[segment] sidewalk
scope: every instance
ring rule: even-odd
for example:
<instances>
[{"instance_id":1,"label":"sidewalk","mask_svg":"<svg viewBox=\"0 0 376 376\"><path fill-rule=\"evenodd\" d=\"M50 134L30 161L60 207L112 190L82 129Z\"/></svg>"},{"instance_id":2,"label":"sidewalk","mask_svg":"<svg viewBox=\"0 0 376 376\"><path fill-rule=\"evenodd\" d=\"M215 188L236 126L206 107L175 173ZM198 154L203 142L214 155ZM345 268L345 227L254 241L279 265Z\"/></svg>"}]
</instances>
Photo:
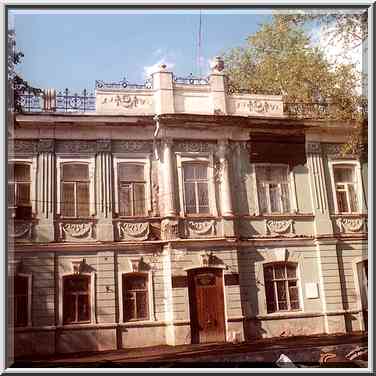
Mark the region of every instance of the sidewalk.
<instances>
[{"instance_id":1,"label":"sidewalk","mask_svg":"<svg viewBox=\"0 0 376 376\"><path fill-rule=\"evenodd\" d=\"M145 368L156 367L244 367L250 368L257 367L276 367L275 362L281 354L285 354L295 363L304 366L319 366L320 356L324 353L335 354L334 361L331 362L334 367L336 362L338 367L360 367L356 363L346 360L345 355L359 347L368 347L367 337L363 335L321 335L317 336L262 339L240 344L224 343L171 346L166 345L144 348L115 350L111 351L54 355L42 358L18 359L10 368L36 367L40 368L53 367L87 367L126 368L141 367Z\"/></svg>"}]
</instances>

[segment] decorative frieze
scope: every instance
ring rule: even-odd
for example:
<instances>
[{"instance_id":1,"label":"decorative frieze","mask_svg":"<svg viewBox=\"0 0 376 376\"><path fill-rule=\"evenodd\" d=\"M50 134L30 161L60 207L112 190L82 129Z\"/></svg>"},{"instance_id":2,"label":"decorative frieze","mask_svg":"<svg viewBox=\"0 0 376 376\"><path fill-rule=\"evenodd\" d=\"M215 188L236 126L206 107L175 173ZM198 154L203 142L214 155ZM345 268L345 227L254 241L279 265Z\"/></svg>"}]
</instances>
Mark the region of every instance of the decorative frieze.
<instances>
[{"instance_id":1,"label":"decorative frieze","mask_svg":"<svg viewBox=\"0 0 376 376\"><path fill-rule=\"evenodd\" d=\"M140 152L151 153L153 150L153 145L152 141L134 140L126 141L120 140L116 140L112 142L112 148L113 152L118 153L136 152Z\"/></svg>"},{"instance_id":2,"label":"decorative frieze","mask_svg":"<svg viewBox=\"0 0 376 376\"><path fill-rule=\"evenodd\" d=\"M367 230L367 218L361 217L339 217L341 218L337 218L336 222L338 226L341 233L351 233L366 232Z\"/></svg>"},{"instance_id":3,"label":"decorative frieze","mask_svg":"<svg viewBox=\"0 0 376 376\"><path fill-rule=\"evenodd\" d=\"M316 142L307 142L306 145L306 152L309 154L320 154L321 152L321 147L320 143Z\"/></svg>"},{"instance_id":4,"label":"decorative frieze","mask_svg":"<svg viewBox=\"0 0 376 376\"><path fill-rule=\"evenodd\" d=\"M207 235L205 236L211 235L215 235L215 220L189 220L187 221L187 225L188 233L191 235L202 235L200 236Z\"/></svg>"},{"instance_id":5,"label":"decorative frieze","mask_svg":"<svg viewBox=\"0 0 376 376\"><path fill-rule=\"evenodd\" d=\"M57 153L77 154L88 153L95 153L97 149L97 145L96 141L82 140L57 140L55 148Z\"/></svg>"},{"instance_id":6,"label":"decorative frieze","mask_svg":"<svg viewBox=\"0 0 376 376\"><path fill-rule=\"evenodd\" d=\"M147 222L137 222L131 221L133 222L118 222L117 225L119 240L146 240L148 237L150 229L149 223Z\"/></svg>"},{"instance_id":7,"label":"decorative frieze","mask_svg":"<svg viewBox=\"0 0 376 376\"><path fill-rule=\"evenodd\" d=\"M187 153L194 152L209 152L213 151L215 147L215 143L214 142L202 141L191 141L185 140L183 141L177 141L174 145L174 151L179 152L189 152Z\"/></svg>"},{"instance_id":8,"label":"decorative frieze","mask_svg":"<svg viewBox=\"0 0 376 376\"><path fill-rule=\"evenodd\" d=\"M62 241L81 241L94 240L94 222L60 222L59 225L59 236Z\"/></svg>"},{"instance_id":9,"label":"decorative frieze","mask_svg":"<svg viewBox=\"0 0 376 376\"><path fill-rule=\"evenodd\" d=\"M277 236L276 235L288 236L292 237L295 236L294 229L294 221L291 219L280 220L278 219L267 219L269 220L265 220L266 232L269 235Z\"/></svg>"},{"instance_id":10,"label":"decorative frieze","mask_svg":"<svg viewBox=\"0 0 376 376\"><path fill-rule=\"evenodd\" d=\"M324 143L322 144L324 153L330 157L334 158L356 158L355 154L350 152L347 150L345 150L345 144L339 143Z\"/></svg>"},{"instance_id":11,"label":"decorative frieze","mask_svg":"<svg viewBox=\"0 0 376 376\"><path fill-rule=\"evenodd\" d=\"M32 154L37 153L38 149L38 142L35 140L14 140L13 143L13 151L10 142L10 153L21 154Z\"/></svg>"}]
</instances>

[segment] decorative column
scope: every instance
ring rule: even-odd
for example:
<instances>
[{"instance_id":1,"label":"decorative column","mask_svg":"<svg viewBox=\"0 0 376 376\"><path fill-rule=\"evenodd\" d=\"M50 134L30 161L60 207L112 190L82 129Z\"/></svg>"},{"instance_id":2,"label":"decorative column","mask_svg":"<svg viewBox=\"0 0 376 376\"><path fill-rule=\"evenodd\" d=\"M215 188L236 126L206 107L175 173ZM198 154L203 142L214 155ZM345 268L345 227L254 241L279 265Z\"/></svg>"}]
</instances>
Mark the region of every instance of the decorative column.
<instances>
[{"instance_id":1,"label":"decorative column","mask_svg":"<svg viewBox=\"0 0 376 376\"><path fill-rule=\"evenodd\" d=\"M56 189L55 172L56 168L55 164L54 143L54 139L40 139L38 145L37 180L36 210L38 222L36 226L36 234L35 238L37 242L53 242L55 239L54 226L55 204Z\"/></svg>"},{"instance_id":2,"label":"decorative column","mask_svg":"<svg viewBox=\"0 0 376 376\"><path fill-rule=\"evenodd\" d=\"M155 110L156 114L170 113L174 113L174 108L173 85L173 73L166 70L167 66L163 64L159 66L159 70L152 75L153 81L154 98L155 106Z\"/></svg>"},{"instance_id":3,"label":"decorative column","mask_svg":"<svg viewBox=\"0 0 376 376\"><path fill-rule=\"evenodd\" d=\"M112 193L113 195L112 178L112 165L111 144L111 140L97 140L96 169L96 209L98 221L96 226L97 232L97 240L104 241L114 241L114 234L112 220L113 206Z\"/></svg>"},{"instance_id":4,"label":"decorative column","mask_svg":"<svg viewBox=\"0 0 376 376\"><path fill-rule=\"evenodd\" d=\"M234 236L234 216L232 202L232 197L231 192L229 170L228 151L229 147L228 140L218 140L218 146L217 155L219 163L218 170L220 189L220 200L221 214L223 218L224 222L224 236Z\"/></svg>"},{"instance_id":5,"label":"decorative column","mask_svg":"<svg viewBox=\"0 0 376 376\"><path fill-rule=\"evenodd\" d=\"M161 225L161 229L162 239L173 239L179 237L178 222L176 218L175 191L174 166L172 146L172 140L168 138L164 138L162 141L162 150L163 162L161 171L163 180L163 190L160 197L163 208L163 214L164 218Z\"/></svg>"}]
</instances>

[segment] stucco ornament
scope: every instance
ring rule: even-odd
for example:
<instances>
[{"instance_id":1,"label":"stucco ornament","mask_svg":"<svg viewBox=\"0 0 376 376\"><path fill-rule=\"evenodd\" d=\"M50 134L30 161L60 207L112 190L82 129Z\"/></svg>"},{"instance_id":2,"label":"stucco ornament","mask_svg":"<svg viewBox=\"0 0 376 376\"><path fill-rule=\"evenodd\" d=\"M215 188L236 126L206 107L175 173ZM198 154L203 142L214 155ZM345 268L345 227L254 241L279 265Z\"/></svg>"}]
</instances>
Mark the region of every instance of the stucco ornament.
<instances>
[{"instance_id":1,"label":"stucco ornament","mask_svg":"<svg viewBox=\"0 0 376 376\"><path fill-rule=\"evenodd\" d=\"M179 230L178 221L172 220L164 220L161 225L161 233L162 239L166 240L179 238Z\"/></svg>"},{"instance_id":2,"label":"stucco ornament","mask_svg":"<svg viewBox=\"0 0 376 376\"><path fill-rule=\"evenodd\" d=\"M212 220L196 221L190 220L192 221L188 221L188 227L190 231L196 234L201 235L202 235L214 232L214 228L215 222L216 221Z\"/></svg>"},{"instance_id":3,"label":"stucco ornament","mask_svg":"<svg viewBox=\"0 0 376 376\"><path fill-rule=\"evenodd\" d=\"M292 236L296 235L294 233L293 225L294 221L292 219L286 220L281 220L269 219L271 220L266 220L266 229L268 234L273 235L277 235Z\"/></svg>"},{"instance_id":4,"label":"stucco ornament","mask_svg":"<svg viewBox=\"0 0 376 376\"><path fill-rule=\"evenodd\" d=\"M149 223L147 222L119 222L118 224L119 236L121 240L132 239L136 239L143 240L147 239L147 238L149 234Z\"/></svg>"},{"instance_id":5,"label":"stucco ornament","mask_svg":"<svg viewBox=\"0 0 376 376\"><path fill-rule=\"evenodd\" d=\"M220 56L217 56L211 61L210 65L212 73L219 73L223 71L224 69L224 61Z\"/></svg>"},{"instance_id":6,"label":"stucco ornament","mask_svg":"<svg viewBox=\"0 0 376 376\"><path fill-rule=\"evenodd\" d=\"M349 232L353 233L356 232L360 232L365 229L366 225L366 220L367 219L358 217L359 218L338 218L337 220L337 224L339 227L341 232Z\"/></svg>"},{"instance_id":7,"label":"stucco ornament","mask_svg":"<svg viewBox=\"0 0 376 376\"><path fill-rule=\"evenodd\" d=\"M31 237L31 223L16 223L14 224L13 233L9 234L14 238L19 239L30 239Z\"/></svg>"},{"instance_id":8,"label":"stucco ornament","mask_svg":"<svg viewBox=\"0 0 376 376\"><path fill-rule=\"evenodd\" d=\"M84 223L60 223L60 236L65 240L76 240L85 239L85 240L92 237L93 229L93 223L91 222L86 222Z\"/></svg>"},{"instance_id":9,"label":"stucco ornament","mask_svg":"<svg viewBox=\"0 0 376 376\"><path fill-rule=\"evenodd\" d=\"M177 142L174 147L175 152L176 151L191 152L208 152L212 150L213 149L213 145L208 142L198 141L184 141L182 142Z\"/></svg>"}]
</instances>

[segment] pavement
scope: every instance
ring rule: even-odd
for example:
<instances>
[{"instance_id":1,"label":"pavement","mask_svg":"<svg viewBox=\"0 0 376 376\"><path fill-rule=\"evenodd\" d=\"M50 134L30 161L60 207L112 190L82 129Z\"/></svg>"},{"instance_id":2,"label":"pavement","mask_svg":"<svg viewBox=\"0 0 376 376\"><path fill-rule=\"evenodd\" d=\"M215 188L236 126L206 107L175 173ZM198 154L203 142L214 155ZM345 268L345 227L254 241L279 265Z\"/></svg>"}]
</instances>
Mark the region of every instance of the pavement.
<instances>
[{"instance_id":1,"label":"pavement","mask_svg":"<svg viewBox=\"0 0 376 376\"><path fill-rule=\"evenodd\" d=\"M109 351L76 353L70 354L57 354L43 357L19 358L12 364L11 368L75 368L79 367L92 368L177 368L245 368L308 367L341 367L367 368L368 360L368 354L364 356L364 351L368 345L368 337L363 334L354 334L352 335L327 335L296 337L285 337L255 340L250 342L234 343L220 343L172 346L165 345L141 348L115 350ZM353 350L363 352L363 356L353 355L352 360L345 358Z\"/></svg>"}]
</instances>

